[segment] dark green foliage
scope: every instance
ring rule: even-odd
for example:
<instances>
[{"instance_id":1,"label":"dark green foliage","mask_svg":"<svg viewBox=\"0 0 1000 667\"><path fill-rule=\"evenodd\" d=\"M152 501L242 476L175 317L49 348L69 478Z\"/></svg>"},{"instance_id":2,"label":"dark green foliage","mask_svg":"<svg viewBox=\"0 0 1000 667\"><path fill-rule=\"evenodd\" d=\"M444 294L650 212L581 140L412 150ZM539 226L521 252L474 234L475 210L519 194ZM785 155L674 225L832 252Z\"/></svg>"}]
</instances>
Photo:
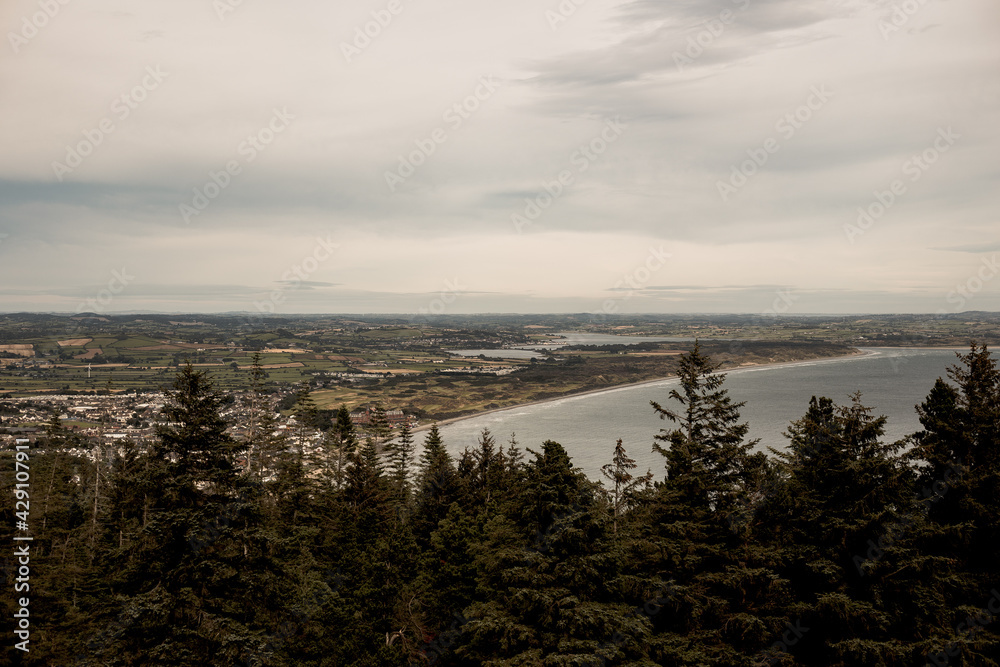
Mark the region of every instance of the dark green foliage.
<instances>
[{"instance_id":1,"label":"dark green foliage","mask_svg":"<svg viewBox=\"0 0 1000 667\"><path fill-rule=\"evenodd\" d=\"M388 461L389 481L393 500L397 507L397 513L401 516L407 514L409 509L411 489L410 484L410 473L414 448L414 440L408 423L404 423L397 438L386 445L386 452Z\"/></svg>"},{"instance_id":2,"label":"dark green foliage","mask_svg":"<svg viewBox=\"0 0 1000 667\"><path fill-rule=\"evenodd\" d=\"M914 435L914 448L908 457L919 465L917 486L927 514L919 547L933 565L919 589L934 613L921 621L927 626L926 655L937 654L949 645L969 664L994 664L1000 653L1000 627L967 621L970 614L978 614L993 599L998 586L997 546L1000 540L1000 370L987 348L973 343L968 354L958 355L961 364L948 369L952 385L939 378L926 399L917 409L924 430ZM1000 612L1000 595L993 605ZM972 631L955 630L972 627Z\"/></svg>"},{"instance_id":3,"label":"dark green foliage","mask_svg":"<svg viewBox=\"0 0 1000 667\"><path fill-rule=\"evenodd\" d=\"M787 447L760 453L712 361L697 346L680 360L679 387L653 408L670 426L651 436L665 463L663 475L638 475L620 439L604 469L608 489L584 477L560 443L547 441L526 460L515 439L501 446L487 429L454 460L435 426L428 430L415 468L412 433L404 426L394 442L380 406L360 442L346 406L340 407L320 440L314 438L318 412L305 389L292 402L297 425L281 436L258 358L250 371L252 391L243 438L233 438L221 413L233 398L216 393L206 375L188 366L178 374L153 445L92 443L69 434L55 417L32 450L32 653L17 658L26 665L525 666L1000 665L1000 570L995 553L1000 540L1000 372L987 349L974 345L916 408L924 430L897 444L883 441L884 422L855 394L845 406L816 396L787 428ZM0 507L0 538L12 543L13 503ZM16 570L8 558L1 573L8 591ZM11 488L13 465L5 451L4 488ZM9 619L14 611L10 596L3 596L0 609Z\"/></svg>"}]
</instances>

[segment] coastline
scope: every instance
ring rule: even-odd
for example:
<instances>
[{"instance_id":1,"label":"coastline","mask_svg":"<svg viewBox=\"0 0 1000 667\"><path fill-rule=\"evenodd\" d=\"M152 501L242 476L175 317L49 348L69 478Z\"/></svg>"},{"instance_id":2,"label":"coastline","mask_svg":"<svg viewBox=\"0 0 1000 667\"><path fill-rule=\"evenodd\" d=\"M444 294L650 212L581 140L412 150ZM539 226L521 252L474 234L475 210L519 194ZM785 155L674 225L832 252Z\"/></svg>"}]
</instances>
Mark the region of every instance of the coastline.
<instances>
[{"instance_id":1,"label":"coastline","mask_svg":"<svg viewBox=\"0 0 1000 667\"><path fill-rule=\"evenodd\" d=\"M491 409L420 425L412 429L412 434L428 430L434 425L441 427L447 425L491 414L568 399L613 392L626 389L665 382L671 380L676 380L676 374L664 377L578 392ZM799 360L768 363L757 363L751 362L745 365L719 369L719 372L727 375L736 372L779 368L814 363L818 363L876 356L881 353L872 351L868 352L858 348L858 351L850 354Z\"/></svg>"}]
</instances>

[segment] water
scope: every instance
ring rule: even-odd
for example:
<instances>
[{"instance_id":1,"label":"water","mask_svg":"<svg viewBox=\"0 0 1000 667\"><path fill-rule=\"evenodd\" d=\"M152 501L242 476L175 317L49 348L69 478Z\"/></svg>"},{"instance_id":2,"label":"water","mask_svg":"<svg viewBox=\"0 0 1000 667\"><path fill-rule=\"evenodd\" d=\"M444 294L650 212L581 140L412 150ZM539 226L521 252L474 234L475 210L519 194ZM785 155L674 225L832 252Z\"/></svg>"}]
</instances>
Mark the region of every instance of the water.
<instances>
[{"instance_id":1,"label":"water","mask_svg":"<svg viewBox=\"0 0 1000 667\"><path fill-rule=\"evenodd\" d=\"M510 359L520 359L545 358L545 354L537 352L537 350L547 350L554 351L569 345L634 345L647 342L693 342L695 338L689 338L637 336L625 336L606 334L576 333L559 333L560 338L558 342L518 346L509 349L477 350L447 350L449 353L466 357L477 357L481 354L487 357Z\"/></svg>"},{"instance_id":2,"label":"water","mask_svg":"<svg viewBox=\"0 0 1000 667\"><path fill-rule=\"evenodd\" d=\"M886 440L893 441L921 429L913 406L923 401L938 376L944 377L949 366L957 362L954 350L926 349L867 348L865 356L804 362L778 367L747 368L727 372L726 387L734 401L747 401L740 414L750 425L750 438L761 438L759 448L784 448L787 441L782 435L789 422L804 415L811 395L828 396L839 404L850 403L849 394L861 390L864 404L887 416ZM670 423L659 420L649 403L653 399L665 407L677 405L667 397L671 388L677 387L676 378L633 387L625 387L591 395L571 397L484 415L440 427L446 444L453 455L474 444L483 428L488 427L500 443L508 441L513 431L520 445L539 451L541 443L550 438L563 444L575 464L592 479L601 479L599 468L610 460L617 439L621 437L629 455L637 461L639 474L651 468L658 479L663 477L663 457L651 451L653 436Z\"/></svg>"},{"instance_id":3,"label":"water","mask_svg":"<svg viewBox=\"0 0 1000 667\"><path fill-rule=\"evenodd\" d=\"M525 349L479 349L477 350L446 350L451 354L472 358L478 357L481 354L491 358L518 359L545 358L546 354Z\"/></svg>"},{"instance_id":4,"label":"water","mask_svg":"<svg viewBox=\"0 0 1000 667\"><path fill-rule=\"evenodd\" d=\"M563 332L554 334L561 337L551 343L525 346L518 346L523 349L535 348L548 349L555 349L569 345L634 345L649 342L693 342L696 338L678 337L648 336L629 336L609 334Z\"/></svg>"}]
</instances>

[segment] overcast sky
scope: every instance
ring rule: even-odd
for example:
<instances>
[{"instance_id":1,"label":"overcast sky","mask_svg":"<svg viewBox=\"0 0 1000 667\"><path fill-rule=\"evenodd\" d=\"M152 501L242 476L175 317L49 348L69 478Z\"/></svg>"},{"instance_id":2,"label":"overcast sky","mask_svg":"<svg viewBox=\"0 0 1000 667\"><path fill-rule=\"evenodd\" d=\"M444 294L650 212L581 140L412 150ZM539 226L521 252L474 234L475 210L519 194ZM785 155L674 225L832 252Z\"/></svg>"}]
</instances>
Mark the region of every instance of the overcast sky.
<instances>
[{"instance_id":1,"label":"overcast sky","mask_svg":"<svg viewBox=\"0 0 1000 667\"><path fill-rule=\"evenodd\" d=\"M715 0L684 2L581 0L367 0L354 2L214 0L6 0L0 11L0 311L237 311L385 313L566 312L950 312L1000 309L1000 226L1000 3L990 0L853 0Z\"/></svg>"}]
</instances>

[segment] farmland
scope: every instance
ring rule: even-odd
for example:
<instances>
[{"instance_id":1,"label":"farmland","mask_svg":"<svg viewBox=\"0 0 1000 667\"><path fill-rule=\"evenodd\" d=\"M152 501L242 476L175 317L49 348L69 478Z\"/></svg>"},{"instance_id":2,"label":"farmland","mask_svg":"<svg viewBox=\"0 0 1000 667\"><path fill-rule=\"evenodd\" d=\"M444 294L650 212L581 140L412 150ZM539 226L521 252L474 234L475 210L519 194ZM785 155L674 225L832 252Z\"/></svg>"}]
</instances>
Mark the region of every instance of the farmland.
<instances>
[{"instance_id":1,"label":"farmland","mask_svg":"<svg viewBox=\"0 0 1000 667\"><path fill-rule=\"evenodd\" d=\"M996 336L997 326L989 317L935 318L804 318L783 320L733 316L695 318L688 316L656 321L647 315L600 322L580 316L499 316L439 318L433 321L396 317L302 316L251 321L238 316L116 316L0 315L0 395L25 396L54 393L135 392L169 388L178 369L187 363L209 372L220 391L240 391L249 387L252 359L258 354L271 389L308 387L321 408L352 407L381 402L423 418L445 418L667 376L676 371L676 356L698 336L711 356L727 367L841 355L865 345L965 345L969 338ZM674 341L637 345L569 346L537 352L536 358L502 358L509 349L550 343L565 331L618 336L676 336ZM461 357L453 350L477 350L478 356ZM733 338L745 336L756 340L735 345Z\"/></svg>"}]
</instances>

